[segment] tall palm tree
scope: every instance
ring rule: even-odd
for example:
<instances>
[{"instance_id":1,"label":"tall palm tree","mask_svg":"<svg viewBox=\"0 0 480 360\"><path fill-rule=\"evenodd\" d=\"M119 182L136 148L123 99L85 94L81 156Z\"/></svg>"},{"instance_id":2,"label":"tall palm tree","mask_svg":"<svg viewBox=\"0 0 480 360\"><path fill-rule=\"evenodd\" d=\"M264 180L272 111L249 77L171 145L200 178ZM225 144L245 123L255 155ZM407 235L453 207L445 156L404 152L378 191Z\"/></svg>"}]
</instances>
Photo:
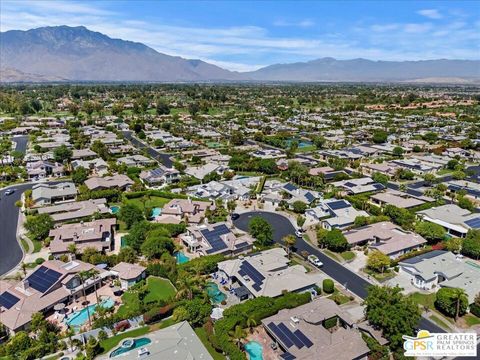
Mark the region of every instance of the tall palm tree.
<instances>
[{"instance_id":1,"label":"tall palm tree","mask_svg":"<svg viewBox=\"0 0 480 360\"><path fill-rule=\"evenodd\" d=\"M252 316L248 316L246 322L246 324L250 331L250 333L253 333L253 329L256 325L257 327L257 322Z\"/></svg>"},{"instance_id":2,"label":"tall palm tree","mask_svg":"<svg viewBox=\"0 0 480 360\"><path fill-rule=\"evenodd\" d=\"M454 288L453 296L453 300L455 303L455 316L454 318L455 322L456 322L459 316L460 308L460 304L462 300L462 299L467 298L467 296L464 290L460 288Z\"/></svg>"},{"instance_id":3,"label":"tall palm tree","mask_svg":"<svg viewBox=\"0 0 480 360\"><path fill-rule=\"evenodd\" d=\"M282 238L283 243L284 242L287 252L288 256L290 256L291 250L292 247L296 245L297 240L296 236L295 236L291 234Z\"/></svg>"},{"instance_id":4,"label":"tall palm tree","mask_svg":"<svg viewBox=\"0 0 480 360\"><path fill-rule=\"evenodd\" d=\"M78 273L78 275L82 284L82 288L84 299L85 303L86 301L86 296L85 285L85 281L89 279L90 277L91 276L89 271L82 271ZM86 304L87 313L89 324L90 328L91 326L91 317L89 309L88 304Z\"/></svg>"},{"instance_id":5,"label":"tall palm tree","mask_svg":"<svg viewBox=\"0 0 480 360\"><path fill-rule=\"evenodd\" d=\"M240 347L242 340L245 336L245 334L244 330L240 325L236 325L234 330L233 331L229 331L229 334L232 339L237 346L238 347Z\"/></svg>"},{"instance_id":6,"label":"tall palm tree","mask_svg":"<svg viewBox=\"0 0 480 360\"><path fill-rule=\"evenodd\" d=\"M198 287L198 283L199 279L197 277L187 276L182 276L184 277L179 277L176 283L176 286L178 291L176 297L178 299L184 298L184 297L190 300L193 299L193 294L199 289Z\"/></svg>"}]
</instances>

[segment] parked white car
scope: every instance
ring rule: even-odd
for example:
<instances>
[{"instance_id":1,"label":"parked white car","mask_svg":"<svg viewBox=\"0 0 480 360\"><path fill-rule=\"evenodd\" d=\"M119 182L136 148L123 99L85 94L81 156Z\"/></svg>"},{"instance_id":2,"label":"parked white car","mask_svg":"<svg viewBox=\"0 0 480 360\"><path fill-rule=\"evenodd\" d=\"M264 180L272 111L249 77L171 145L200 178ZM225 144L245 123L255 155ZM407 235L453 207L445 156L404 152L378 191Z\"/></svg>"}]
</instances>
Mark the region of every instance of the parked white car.
<instances>
[{"instance_id":1,"label":"parked white car","mask_svg":"<svg viewBox=\"0 0 480 360\"><path fill-rule=\"evenodd\" d=\"M319 267L319 268L323 266L323 264L318 258L316 255L309 255L307 259L308 259L308 261L317 267Z\"/></svg>"}]
</instances>

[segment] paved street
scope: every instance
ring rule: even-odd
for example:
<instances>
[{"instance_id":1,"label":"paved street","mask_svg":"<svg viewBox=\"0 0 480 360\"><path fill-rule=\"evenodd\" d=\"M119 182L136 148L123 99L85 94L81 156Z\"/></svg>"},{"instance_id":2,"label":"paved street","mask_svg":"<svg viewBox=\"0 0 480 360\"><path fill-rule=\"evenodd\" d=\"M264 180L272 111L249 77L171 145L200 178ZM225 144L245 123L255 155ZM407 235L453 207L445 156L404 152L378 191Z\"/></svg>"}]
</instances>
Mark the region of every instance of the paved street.
<instances>
[{"instance_id":1,"label":"paved street","mask_svg":"<svg viewBox=\"0 0 480 360\"><path fill-rule=\"evenodd\" d=\"M13 140L16 144L15 150L22 152L24 155L25 153L27 148L28 140L28 136L17 136L13 138Z\"/></svg>"},{"instance_id":2,"label":"paved street","mask_svg":"<svg viewBox=\"0 0 480 360\"><path fill-rule=\"evenodd\" d=\"M298 238L295 251L299 253L306 251L310 254L315 254L324 265L321 270L339 283L345 285L347 289L363 299L367 296L367 287L371 284L364 279L341 265L324 254L317 248L311 245L302 239ZM295 228L286 218L281 215L273 213L255 211L241 214L239 218L233 222L235 226L244 231L248 231L248 224L252 217L259 216L268 221L272 226L274 230L273 235L275 241L281 244L281 239L286 235L295 233ZM419 328L427 330L431 332L443 332L445 331L430 321L422 317L419 324Z\"/></svg>"},{"instance_id":3,"label":"paved street","mask_svg":"<svg viewBox=\"0 0 480 360\"><path fill-rule=\"evenodd\" d=\"M0 191L0 275L5 274L17 265L21 261L23 254L21 247L17 240L16 233L19 213L19 209L15 205L16 201L20 200L21 194L26 190L32 187L32 184L23 184L13 187L17 190L11 195L5 195L5 189Z\"/></svg>"},{"instance_id":4,"label":"paved street","mask_svg":"<svg viewBox=\"0 0 480 360\"><path fill-rule=\"evenodd\" d=\"M126 139L127 139L136 147L142 149L146 149L149 155L166 166L170 168L173 167L173 162L170 158L171 154L162 153L151 147L146 145L133 136L133 132L131 131L124 131L122 132Z\"/></svg>"}]
</instances>

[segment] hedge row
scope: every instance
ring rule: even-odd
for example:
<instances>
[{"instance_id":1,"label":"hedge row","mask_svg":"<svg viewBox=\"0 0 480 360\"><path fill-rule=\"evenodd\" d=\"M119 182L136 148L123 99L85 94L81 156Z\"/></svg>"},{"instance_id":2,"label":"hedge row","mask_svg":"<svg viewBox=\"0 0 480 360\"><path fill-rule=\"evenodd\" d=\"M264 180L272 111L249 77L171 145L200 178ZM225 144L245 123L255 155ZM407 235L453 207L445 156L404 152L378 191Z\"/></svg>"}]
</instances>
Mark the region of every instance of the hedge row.
<instances>
[{"instance_id":1,"label":"hedge row","mask_svg":"<svg viewBox=\"0 0 480 360\"><path fill-rule=\"evenodd\" d=\"M161 197L171 199L176 199L174 198L183 199L187 199L188 197L187 195L168 192L160 190L147 190L143 191L139 191L135 192L125 193L125 197L128 199L140 198L146 195Z\"/></svg>"}]
</instances>

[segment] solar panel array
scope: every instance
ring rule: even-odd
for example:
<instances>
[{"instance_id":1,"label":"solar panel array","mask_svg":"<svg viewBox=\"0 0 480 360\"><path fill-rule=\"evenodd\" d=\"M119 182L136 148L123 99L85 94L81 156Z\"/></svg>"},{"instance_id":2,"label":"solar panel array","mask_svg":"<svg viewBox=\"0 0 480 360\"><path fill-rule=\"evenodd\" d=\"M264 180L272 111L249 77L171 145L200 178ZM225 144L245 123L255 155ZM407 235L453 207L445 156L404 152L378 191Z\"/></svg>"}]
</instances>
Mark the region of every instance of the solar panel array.
<instances>
[{"instance_id":1,"label":"solar panel array","mask_svg":"<svg viewBox=\"0 0 480 360\"><path fill-rule=\"evenodd\" d=\"M31 287L42 293L46 292L53 284L57 282L61 275L61 273L43 266L42 266L29 276L27 280L28 280L30 287Z\"/></svg>"},{"instance_id":2,"label":"solar panel array","mask_svg":"<svg viewBox=\"0 0 480 360\"><path fill-rule=\"evenodd\" d=\"M294 345L299 349L305 347L309 348L314 345L309 338L298 329L293 332L283 323L280 323L277 325L272 322L270 322L267 326L270 330L283 345L288 348L292 347Z\"/></svg>"},{"instance_id":3,"label":"solar panel array","mask_svg":"<svg viewBox=\"0 0 480 360\"><path fill-rule=\"evenodd\" d=\"M248 246L250 244L247 242L243 242L241 243L235 244L235 248L237 249Z\"/></svg>"},{"instance_id":4,"label":"solar panel array","mask_svg":"<svg viewBox=\"0 0 480 360\"><path fill-rule=\"evenodd\" d=\"M475 218L465 221L465 224L474 229L480 229L480 217L476 217L478 218Z\"/></svg>"},{"instance_id":5,"label":"solar panel array","mask_svg":"<svg viewBox=\"0 0 480 360\"><path fill-rule=\"evenodd\" d=\"M312 193L308 192L305 195L305 197L310 203L314 201L315 200L315 196Z\"/></svg>"},{"instance_id":6,"label":"solar panel array","mask_svg":"<svg viewBox=\"0 0 480 360\"><path fill-rule=\"evenodd\" d=\"M242 277L247 276L255 283L251 286L257 291L260 291L263 284L263 280L265 280L265 277L257 270L247 261L245 259L240 266L240 267L239 273Z\"/></svg>"},{"instance_id":7,"label":"solar panel array","mask_svg":"<svg viewBox=\"0 0 480 360\"><path fill-rule=\"evenodd\" d=\"M286 360L292 360L296 359L296 357L288 352L286 352L279 356L283 359Z\"/></svg>"},{"instance_id":8,"label":"solar panel array","mask_svg":"<svg viewBox=\"0 0 480 360\"><path fill-rule=\"evenodd\" d=\"M385 189L385 186L379 183L375 183L374 185L373 183L373 187L378 190L382 190Z\"/></svg>"},{"instance_id":9,"label":"solar panel array","mask_svg":"<svg viewBox=\"0 0 480 360\"><path fill-rule=\"evenodd\" d=\"M293 191L297 190L297 186L296 188L293 184L290 183L287 183L284 187L285 189L289 191Z\"/></svg>"},{"instance_id":10,"label":"solar panel array","mask_svg":"<svg viewBox=\"0 0 480 360\"><path fill-rule=\"evenodd\" d=\"M0 305L6 308L7 309L9 309L16 304L19 300L19 298L8 292L5 292L0 295Z\"/></svg>"},{"instance_id":11,"label":"solar panel array","mask_svg":"<svg viewBox=\"0 0 480 360\"><path fill-rule=\"evenodd\" d=\"M152 176L159 177L163 176L165 173L165 171L164 170L160 168L158 168L150 170L150 173Z\"/></svg>"},{"instance_id":12,"label":"solar panel array","mask_svg":"<svg viewBox=\"0 0 480 360\"><path fill-rule=\"evenodd\" d=\"M339 201L335 201L328 203L327 202L327 206L331 208L333 210L337 210L350 207L351 206L350 204L343 200L337 200Z\"/></svg>"},{"instance_id":13,"label":"solar panel array","mask_svg":"<svg viewBox=\"0 0 480 360\"><path fill-rule=\"evenodd\" d=\"M344 183L344 186L346 186L350 188L357 186L357 185L351 182L348 182Z\"/></svg>"},{"instance_id":14,"label":"solar panel array","mask_svg":"<svg viewBox=\"0 0 480 360\"><path fill-rule=\"evenodd\" d=\"M200 231L212 248L207 250L207 254L209 254L226 249L227 245L221 238L221 236L230 233L230 231L226 225L222 224L215 227L211 230L205 229Z\"/></svg>"}]
</instances>

